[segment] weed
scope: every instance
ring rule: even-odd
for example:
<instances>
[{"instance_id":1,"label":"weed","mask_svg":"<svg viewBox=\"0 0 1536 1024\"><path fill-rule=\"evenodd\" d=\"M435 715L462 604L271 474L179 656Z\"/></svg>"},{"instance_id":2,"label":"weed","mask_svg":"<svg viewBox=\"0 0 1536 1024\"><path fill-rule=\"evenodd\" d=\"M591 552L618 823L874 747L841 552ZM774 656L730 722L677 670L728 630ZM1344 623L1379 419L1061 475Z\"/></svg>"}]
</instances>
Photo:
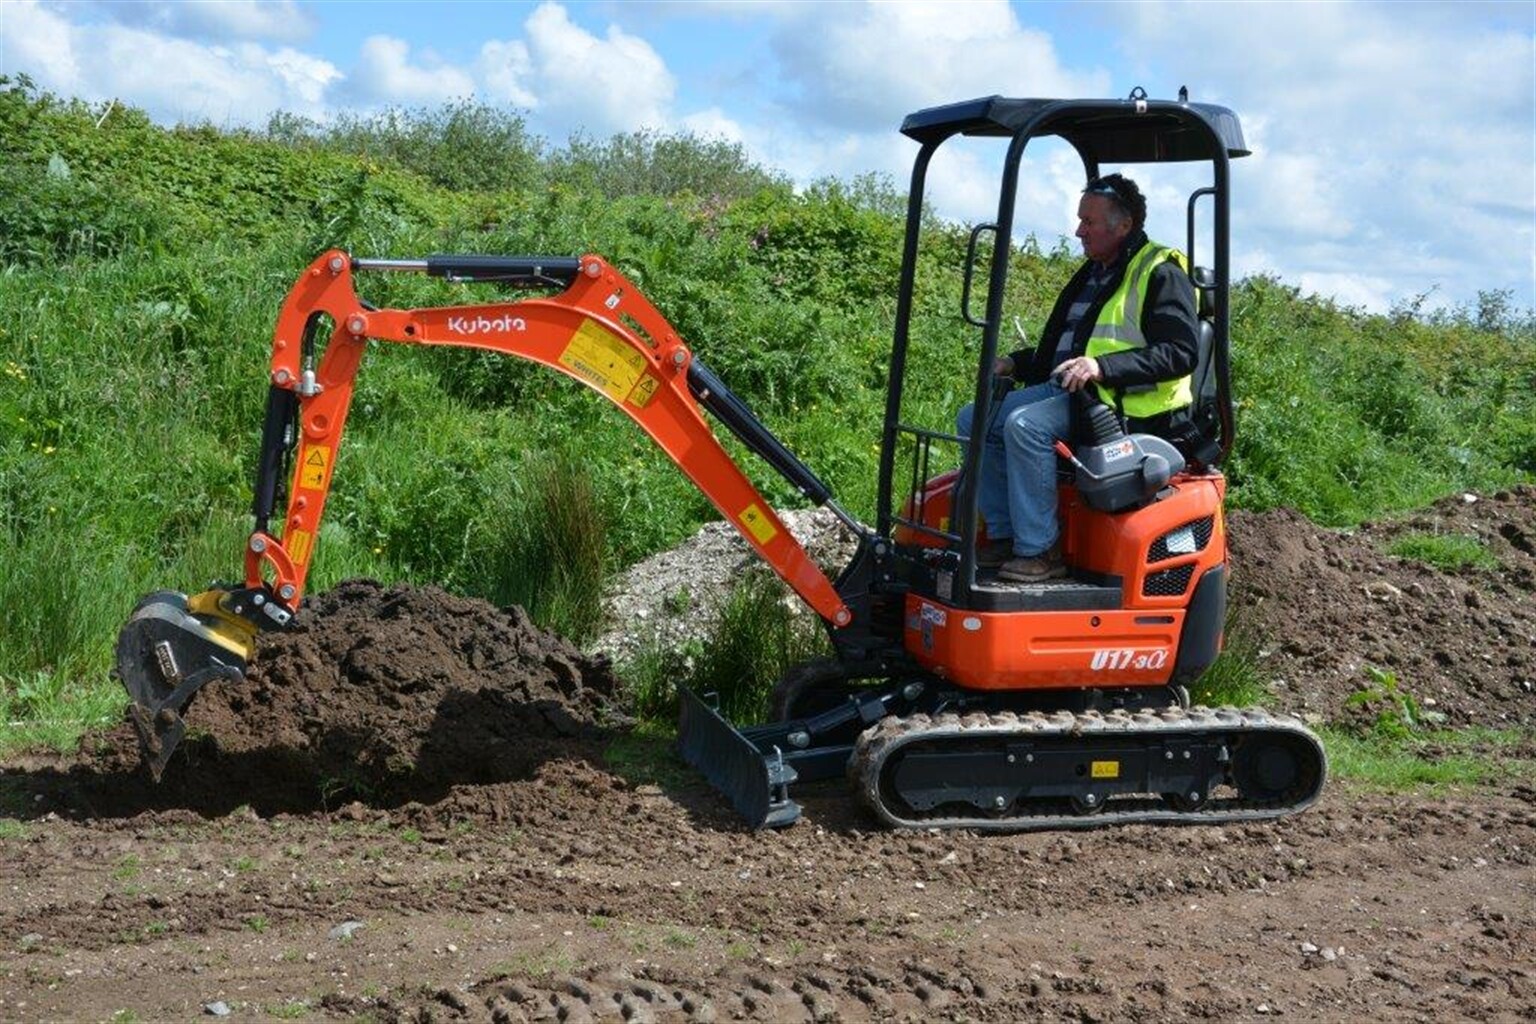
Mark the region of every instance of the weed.
<instances>
[{"instance_id":1,"label":"weed","mask_svg":"<svg viewBox=\"0 0 1536 1024\"><path fill-rule=\"evenodd\" d=\"M632 730L617 734L604 752L604 758L614 771L635 786L650 785L671 788L691 783L696 778L678 756L675 749L676 727L671 721L641 720Z\"/></svg>"},{"instance_id":2,"label":"weed","mask_svg":"<svg viewBox=\"0 0 1536 1024\"><path fill-rule=\"evenodd\" d=\"M1345 701L1345 709L1358 708L1374 714L1369 730L1378 736L1400 740L1409 736L1424 722L1424 716L1417 701L1400 684L1395 674L1368 665L1365 670L1368 681L1364 688L1351 694Z\"/></svg>"},{"instance_id":3,"label":"weed","mask_svg":"<svg viewBox=\"0 0 1536 1024\"><path fill-rule=\"evenodd\" d=\"M28 830L22 822L11 818L0 818L0 840L24 840L28 838L29 834Z\"/></svg>"},{"instance_id":4,"label":"weed","mask_svg":"<svg viewBox=\"0 0 1536 1024\"><path fill-rule=\"evenodd\" d=\"M138 877L142 869L141 861L136 855L128 854L119 860L113 872L115 878L125 881Z\"/></svg>"},{"instance_id":5,"label":"weed","mask_svg":"<svg viewBox=\"0 0 1536 1024\"><path fill-rule=\"evenodd\" d=\"M137 1024L142 1019L138 1013L134 1010L125 1008L114 1011L110 1018L113 1024Z\"/></svg>"},{"instance_id":6,"label":"weed","mask_svg":"<svg viewBox=\"0 0 1536 1024\"><path fill-rule=\"evenodd\" d=\"M676 949L690 949L697 945L698 940L695 935L673 928L668 930L663 940L666 946Z\"/></svg>"},{"instance_id":7,"label":"weed","mask_svg":"<svg viewBox=\"0 0 1536 1024\"><path fill-rule=\"evenodd\" d=\"M1467 568L1484 569L1498 568L1498 560L1478 537L1459 533L1428 533L1417 532L1401 535L1388 546L1389 553L1398 557L1423 562L1442 571L1453 572Z\"/></svg>"},{"instance_id":8,"label":"weed","mask_svg":"<svg viewBox=\"0 0 1536 1024\"><path fill-rule=\"evenodd\" d=\"M524 976L543 977L555 974L568 974L576 968L577 960L569 949L554 943L548 943L538 949L521 952L506 963L493 970L502 978Z\"/></svg>"},{"instance_id":9,"label":"weed","mask_svg":"<svg viewBox=\"0 0 1536 1024\"><path fill-rule=\"evenodd\" d=\"M755 955L755 950L751 945L743 941L736 941L727 945L725 952L730 959L742 960L749 959Z\"/></svg>"},{"instance_id":10,"label":"weed","mask_svg":"<svg viewBox=\"0 0 1536 1024\"><path fill-rule=\"evenodd\" d=\"M417 844L421 842L423 837L421 832L417 828L408 827L399 834L402 841L408 844Z\"/></svg>"},{"instance_id":11,"label":"weed","mask_svg":"<svg viewBox=\"0 0 1536 1024\"><path fill-rule=\"evenodd\" d=\"M146 936L153 937L165 934L169 931L169 923L161 921L153 921L144 927L144 933Z\"/></svg>"},{"instance_id":12,"label":"weed","mask_svg":"<svg viewBox=\"0 0 1536 1024\"><path fill-rule=\"evenodd\" d=\"M258 934L264 933L270 928L270 923L267 917L263 915L255 915L245 918L243 922L246 928Z\"/></svg>"},{"instance_id":13,"label":"weed","mask_svg":"<svg viewBox=\"0 0 1536 1024\"><path fill-rule=\"evenodd\" d=\"M1268 679L1260 663L1260 648L1258 639L1241 614L1231 609L1225 622L1223 650L1216 660L1191 687L1191 702L1211 706L1232 706L1243 707L1261 703L1268 694Z\"/></svg>"},{"instance_id":14,"label":"weed","mask_svg":"<svg viewBox=\"0 0 1536 1024\"><path fill-rule=\"evenodd\" d=\"M722 715L737 721L759 721L766 713L770 689L791 665L825 653L825 638L816 619L801 613L785 586L765 571L755 569L744 574L722 608L714 628L687 659L655 647L643 648L623 669L628 700L640 718L669 720L675 717L677 680L681 679L693 692L717 694Z\"/></svg>"},{"instance_id":15,"label":"weed","mask_svg":"<svg viewBox=\"0 0 1536 1024\"><path fill-rule=\"evenodd\" d=\"M232 864L233 871L237 873L249 873L255 870L257 866L255 859L249 856L240 856Z\"/></svg>"},{"instance_id":16,"label":"weed","mask_svg":"<svg viewBox=\"0 0 1536 1024\"><path fill-rule=\"evenodd\" d=\"M309 1012L309 1006L307 1002L300 1000L296 1000L281 1004L266 1006L266 1012L272 1016L282 1019L296 1019L306 1016Z\"/></svg>"},{"instance_id":17,"label":"weed","mask_svg":"<svg viewBox=\"0 0 1536 1024\"><path fill-rule=\"evenodd\" d=\"M599 931L605 931L609 929L612 923L611 919L603 915L592 915L587 920L588 926Z\"/></svg>"}]
</instances>

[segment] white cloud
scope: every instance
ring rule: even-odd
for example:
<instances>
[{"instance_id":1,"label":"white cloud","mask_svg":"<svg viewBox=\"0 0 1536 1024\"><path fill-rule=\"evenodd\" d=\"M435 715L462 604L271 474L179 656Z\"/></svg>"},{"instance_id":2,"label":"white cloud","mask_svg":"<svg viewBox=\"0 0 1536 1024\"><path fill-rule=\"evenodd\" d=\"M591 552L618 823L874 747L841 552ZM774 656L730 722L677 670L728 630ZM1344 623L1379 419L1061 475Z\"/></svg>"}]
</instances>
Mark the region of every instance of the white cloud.
<instances>
[{"instance_id":1,"label":"white cloud","mask_svg":"<svg viewBox=\"0 0 1536 1024\"><path fill-rule=\"evenodd\" d=\"M7 5L0 20L0 73L26 72L42 85L65 95L83 95L83 76L73 43L74 29L65 18L44 8L33 0L18 0ZM97 98L93 95L82 98Z\"/></svg>"},{"instance_id":2,"label":"white cloud","mask_svg":"<svg viewBox=\"0 0 1536 1024\"><path fill-rule=\"evenodd\" d=\"M331 63L286 47L274 50L250 42L210 45L115 23L73 24L59 13L28 0L8 2L0 22L0 73L27 72L44 89L94 102L118 97L143 108L159 120L235 125L259 122L278 109L322 117L325 89L341 75Z\"/></svg>"},{"instance_id":3,"label":"white cloud","mask_svg":"<svg viewBox=\"0 0 1536 1024\"><path fill-rule=\"evenodd\" d=\"M1521 4L1524 28L1492 28L1492 19L1468 17L1464 5L1339 3L1306 5L1304 18L1293 4L1255 3L1236 5L1164 3L1126 5L1127 53L1163 53L1182 47L1181 70L1192 81L1221 83L1221 95L1207 98L1230 105L1242 115L1255 156L1235 165L1235 222L1261 234L1282 278L1334 289L1341 299L1379 309L1440 286L1467 302L1481 289L1511 288L1519 305L1536 303L1532 227L1536 222L1536 176L1531 173L1536 104L1533 94L1533 34L1536 8ZM1208 45L1187 47L1190 38L1204 39Z\"/></svg>"},{"instance_id":4,"label":"white cloud","mask_svg":"<svg viewBox=\"0 0 1536 1024\"><path fill-rule=\"evenodd\" d=\"M413 56L408 42L376 34L364 40L357 63L346 78L341 93L366 105L374 103L431 106L444 102L474 95L476 82L469 73L426 54Z\"/></svg>"},{"instance_id":5,"label":"white cloud","mask_svg":"<svg viewBox=\"0 0 1536 1024\"><path fill-rule=\"evenodd\" d=\"M647 127L667 127L671 122L669 110L677 85L661 56L644 40L611 24L602 39L573 23L562 5L544 2L526 20L527 91L537 99L533 105L548 128L554 131L583 129L597 136Z\"/></svg>"},{"instance_id":6,"label":"white cloud","mask_svg":"<svg viewBox=\"0 0 1536 1024\"><path fill-rule=\"evenodd\" d=\"M244 40L296 43L308 39L314 31L314 19L293 0L176 0L172 2L146 2L97 2L80 6L126 26L207 42L222 42Z\"/></svg>"},{"instance_id":7,"label":"white cloud","mask_svg":"<svg viewBox=\"0 0 1536 1024\"><path fill-rule=\"evenodd\" d=\"M482 46L476 65L476 74L481 84L482 95L493 102L504 102L518 107L531 108L537 105L537 96L524 84L532 77L533 69L527 46L522 40L504 41L491 40Z\"/></svg>"},{"instance_id":8,"label":"white cloud","mask_svg":"<svg viewBox=\"0 0 1536 1024\"><path fill-rule=\"evenodd\" d=\"M745 143L745 136L742 126L718 107L711 107L682 118L682 125L686 130L703 137L719 139L734 143Z\"/></svg>"},{"instance_id":9,"label":"white cloud","mask_svg":"<svg viewBox=\"0 0 1536 1024\"><path fill-rule=\"evenodd\" d=\"M952 3L883 3L794 5L774 35L773 48L796 95L791 104L803 120L848 131L892 130L904 114L923 107L997 93L1016 96L1099 95L1108 87L1108 73L1097 69L1074 71L1063 66L1048 35L1021 26L1006 0L966 0Z\"/></svg>"}]
</instances>

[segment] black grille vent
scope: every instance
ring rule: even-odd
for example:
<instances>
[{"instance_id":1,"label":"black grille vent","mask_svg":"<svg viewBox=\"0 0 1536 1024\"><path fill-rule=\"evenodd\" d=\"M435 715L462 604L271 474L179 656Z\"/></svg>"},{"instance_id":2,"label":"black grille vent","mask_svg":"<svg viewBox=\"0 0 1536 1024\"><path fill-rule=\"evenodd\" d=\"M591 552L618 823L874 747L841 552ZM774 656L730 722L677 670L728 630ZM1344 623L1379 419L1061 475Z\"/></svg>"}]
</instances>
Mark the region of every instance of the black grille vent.
<instances>
[{"instance_id":1,"label":"black grille vent","mask_svg":"<svg viewBox=\"0 0 1536 1024\"><path fill-rule=\"evenodd\" d=\"M1187 589L1195 568L1194 564L1188 564L1149 574L1145 577L1142 594L1149 597L1182 595Z\"/></svg>"},{"instance_id":2,"label":"black grille vent","mask_svg":"<svg viewBox=\"0 0 1536 1024\"><path fill-rule=\"evenodd\" d=\"M1210 541L1214 526L1214 517L1206 517L1180 527L1161 536L1150 547L1147 559L1148 563L1154 563L1180 555L1202 551ZM1169 539L1186 532L1193 535L1194 551L1169 551Z\"/></svg>"}]
</instances>

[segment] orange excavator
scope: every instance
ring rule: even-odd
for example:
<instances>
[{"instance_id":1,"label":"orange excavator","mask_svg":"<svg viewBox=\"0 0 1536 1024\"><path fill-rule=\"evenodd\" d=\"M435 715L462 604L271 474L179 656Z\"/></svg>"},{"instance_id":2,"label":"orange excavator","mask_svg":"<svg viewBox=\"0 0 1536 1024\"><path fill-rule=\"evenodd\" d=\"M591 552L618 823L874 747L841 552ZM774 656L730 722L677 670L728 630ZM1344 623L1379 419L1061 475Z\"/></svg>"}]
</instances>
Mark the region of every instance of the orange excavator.
<instances>
[{"instance_id":1,"label":"orange excavator","mask_svg":"<svg viewBox=\"0 0 1536 1024\"><path fill-rule=\"evenodd\" d=\"M1232 822L1276 817L1308 807L1321 792L1327 763L1319 740L1297 719L1256 709L1190 707L1187 687L1213 663L1221 646L1228 578L1221 464L1234 439L1228 368L1229 160L1247 153L1237 116L1221 106L1149 99L1139 90L1126 100L980 99L914 112L901 127L920 147L913 168L880 455L876 524L866 526L836 504L825 484L774 436L625 276L602 258L441 255L414 260L370 259L330 250L312 261L291 288L277 321L244 579L193 595L161 591L141 599L117 640L116 663L150 770L158 780L184 732L183 713L201 686L242 676L261 631L286 629L299 611L359 367L368 341L487 349L540 363L580 381L616 405L665 451L781 578L825 621L834 655L795 668L774 688L774 722L737 727L699 695L681 690L679 749L754 826L786 826L800 815L790 784L846 775L876 815L891 826L1007 830L1096 827L1116 822ZM1200 352L1189 431L1175 439L1125 433L1111 408L1085 405L1074 445L1061 445L1059 488L1067 578L1028 585L1001 580L975 557L987 534L976 508L982 440L907 422L904 394L928 164L951 139L995 140L1004 146L997 217L971 232L963 292L951 329L976 336L975 409L995 410L1007 385L990 374L1002 332L1021 159L1030 140L1050 137L1073 146L1091 180L1103 164L1203 162L1211 176L1188 196L1188 253L1200 300ZM711 431L706 412L857 537L856 553L833 581L815 564ZM518 301L418 309L376 308L357 294L362 276L404 271L534 292ZM1213 267L1194 267L1196 212L1208 203ZM971 309L979 267L986 267L984 310ZM930 476L938 459L959 467ZM990 235L990 264L976 257Z\"/></svg>"}]
</instances>

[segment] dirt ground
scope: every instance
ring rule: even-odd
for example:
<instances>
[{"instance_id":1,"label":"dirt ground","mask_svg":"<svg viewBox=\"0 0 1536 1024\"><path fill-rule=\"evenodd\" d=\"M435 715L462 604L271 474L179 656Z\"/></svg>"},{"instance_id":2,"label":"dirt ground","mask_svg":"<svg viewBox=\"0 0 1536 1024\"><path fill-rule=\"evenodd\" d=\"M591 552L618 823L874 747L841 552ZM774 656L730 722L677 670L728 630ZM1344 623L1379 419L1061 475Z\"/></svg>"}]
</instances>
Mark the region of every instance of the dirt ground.
<instances>
[{"instance_id":1,"label":"dirt ground","mask_svg":"<svg viewBox=\"0 0 1536 1024\"><path fill-rule=\"evenodd\" d=\"M315 599L297 631L267 640L247 681L201 694L188 719L195 731L159 786L150 784L126 726L90 741L77 756L12 758L0 775L0 1020L364 1018L382 1021L940 1019L969 1020L1536 1020L1536 788L1518 774L1477 791L1383 795L1333 780L1316 808L1274 824L1004 836L883 831L833 783L799 789L805 819L783 832L748 833L708 787L683 769L643 783L608 759L625 728L609 663L539 631L520 613L434 591L353 581ZM1234 596L1278 686L1275 707L1334 721L1371 666L1389 672L1448 725L1529 726L1536 720L1536 488L1465 499L1455 497L1409 520L1338 535L1284 513L1232 516ZM1448 574L1383 554L1388 539L1406 530L1477 534L1500 566Z\"/></svg>"}]
</instances>

